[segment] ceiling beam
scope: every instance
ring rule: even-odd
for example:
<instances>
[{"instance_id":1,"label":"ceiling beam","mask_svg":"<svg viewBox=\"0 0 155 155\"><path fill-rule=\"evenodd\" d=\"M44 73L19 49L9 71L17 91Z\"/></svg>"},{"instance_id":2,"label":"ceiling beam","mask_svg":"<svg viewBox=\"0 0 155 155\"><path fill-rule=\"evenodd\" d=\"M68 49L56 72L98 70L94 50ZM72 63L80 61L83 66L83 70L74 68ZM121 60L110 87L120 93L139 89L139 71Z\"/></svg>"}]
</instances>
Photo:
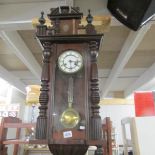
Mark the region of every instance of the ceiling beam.
<instances>
[{"instance_id":1,"label":"ceiling beam","mask_svg":"<svg viewBox=\"0 0 155 155\"><path fill-rule=\"evenodd\" d=\"M49 13L51 8L53 8L58 7L62 5L66 5L66 1L64 0L59 1L59 0L53 0L49 2L37 2L21 3L16 3L6 4L0 5L0 21L21 21L30 20L36 17L40 16L40 12L43 11L46 13Z\"/></svg>"},{"instance_id":2,"label":"ceiling beam","mask_svg":"<svg viewBox=\"0 0 155 155\"><path fill-rule=\"evenodd\" d=\"M20 79L36 79L36 77L28 70L20 70L16 71L10 71L11 75L12 74Z\"/></svg>"},{"instance_id":3,"label":"ceiling beam","mask_svg":"<svg viewBox=\"0 0 155 155\"><path fill-rule=\"evenodd\" d=\"M125 78L129 78L134 77L135 78L136 77L137 78L148 69L146 68L124 68L119 75L120 78L123 78L121 77ZM108 78L109 73L110 75L111 69L98 69L98 74L99 78ZM20 72L19 75L21 74L22 75Z\"/></svg>"},{"instance_id":4,"label":"ceiling beam","mask_svg":"<svg viewBox=\"0 0 155 155\"><path fill-rule=\"evenodd\" d=\"M0 22L0 30L4 30L5 31L10 30L8 31L12 30L10 31L15 30L30 30L34 29L34 28L32 24L32 20L27 20L23 21L6 21Z\"/></svg>"},{"instance_id":5,"label":"ceiling beam","mask_svg":"<svg viewBox=\"0 0 155 155\"><path fill-rule=\"evenodd\" d=\"M135 91L142 90L140 91L145 90L149 90L152 86L152 89L154 85L155 87L155 63L150 67L131 85L124 91L125 96L127 97L133 93Z\"/></svg>"},{"instance_id":6,"label":"ceiling beam","mask_svg":"<svg viewBox=\"0 0 155 155\"><path fill-rule=\"evenodd\" d=\"M10 73L10 72L0 65L0 77L4 79L9 83L19 90L21 93L26 94L26 92L25 87L26 87L23 82L18 79L17 77Z\"/></svg>"},{"instance_id":7,"label":"ceiling beam","mask_svg":"<svg viewBox=\"0 0 155 155\"><path fill-rule=\"evenodd\" d=\"M29 85L37 84L40 85L41 83L40 79L37 79L30 71L26 71L20 70L22 71L10 71L10 73L11 73L15 76L19 78L24 84Z\"/></svg>"},{"instance_id":8,"label":"ceiling beam","mask_svg":"<svg viewBox=\"0 0 155 155\"><path fill-rule=\"evenodd\" d=\"M72 0L56 0L54 1L42 2L38 2L20 3L12 3L0 5L0 30L20 30L29 29L33 29L32 24L32 19L38 17L40 17L40 12L44 10L45 14L49 13L50 9L51 8L60 7L58 6L66 5L66 2Z\"/></svg>"},{"instance_id":9,"label":"ceiling beam","mask_svg":"<svg viewBox=\"0 0 155 155\"><path fill-rule=\"evenodd\" d=\"M142 40L145 35L150 28L150 25L147 25L145 26L138 31L134 32L136 31L131 31L128 36L123 46L121 51L120 52L116 61L109 75L107 81L106 79L106 83L102 86L101 86L103 89L101 94L101 98L105 98L107 94L111 88L113 84L123 69L124 67L125 66L139 44Z\"/></svg>"},{"instance_id":10,"label":"ceiling beam","mask_svg":"<svg viewBox=\"0 0 155 155\"><path fill-rule=\"evenodd\" d=\"M27 46L21 37L18 33L17 31L2 31L1 34L2 37L5 42L15 50L12 50L16 55L27 67L34 75L37 79L40 79L41 75L41 67L35 58L32 53Z\"/></svg>"}]
</instances>

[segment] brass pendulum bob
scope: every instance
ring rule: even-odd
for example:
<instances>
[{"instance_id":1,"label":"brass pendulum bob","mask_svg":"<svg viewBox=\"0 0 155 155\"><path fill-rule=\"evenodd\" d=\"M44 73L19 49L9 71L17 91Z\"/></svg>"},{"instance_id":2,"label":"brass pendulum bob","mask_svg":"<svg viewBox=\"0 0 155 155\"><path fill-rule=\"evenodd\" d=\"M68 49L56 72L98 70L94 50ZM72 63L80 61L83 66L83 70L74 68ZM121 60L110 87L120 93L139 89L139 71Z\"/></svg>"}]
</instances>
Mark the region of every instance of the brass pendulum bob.
<instances>
[{"instance_id":1,"label":"brass pendulum bob","mask_svg":"<svg viewBox=\"0 0 155 155\"><path fill-rule=\"evenodd\" d=\"M60 118L60 121L62 125L66 128L73 128L79 123L80 119L79 113L72 107L73 103L73 79L71 76L69 79L68 94L68 107L62 114Z\"/></svg>"}]
</instances>

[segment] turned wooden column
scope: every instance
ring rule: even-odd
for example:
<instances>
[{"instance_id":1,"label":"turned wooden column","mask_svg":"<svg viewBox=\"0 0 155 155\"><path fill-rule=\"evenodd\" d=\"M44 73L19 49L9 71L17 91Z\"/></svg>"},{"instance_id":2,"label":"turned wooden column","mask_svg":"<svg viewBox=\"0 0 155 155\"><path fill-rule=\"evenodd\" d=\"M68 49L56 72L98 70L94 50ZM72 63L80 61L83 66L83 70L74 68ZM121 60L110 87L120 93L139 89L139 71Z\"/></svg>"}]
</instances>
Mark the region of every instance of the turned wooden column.
<instances>
[{"instance_id":1,"label":"turned wooden column","mask_svg":"<svg viewBox=\"0 0 155 155\"><path fill-rule=\"evenodd\" d=\"M49 42L45 42L43 45L44 49L43 54L43 65L42 70L41 83L41 87L40 91L41 91L40 95L39 100L41 106L39 107L40 113L39 111L39 115L37 119L36 130L36 138L39 139L46 139L47 133L47 112L49 97L49 82L50 78L49 73L49 67L51 52L51 43Z\"/></svg>"},{"instance_id":2,"label":"turned wooden column","mask_svg":"<svg viewBox=\"0 0 155 155\"><path fill-rule=\"evenodd\" d=\"M97 64L98 48L98 43L95 41L91 41L89 46L90 46L91 63L90 81L90 90L91 98L90 96L91 104L91 110L90 127L91 132L90 138L93 140L98 140L102 138L102 133L101 118L99 114L99 110L100 106L98 105L100 101L99 91L98 78L98 71Z\"/></svg>"}]
</instances>

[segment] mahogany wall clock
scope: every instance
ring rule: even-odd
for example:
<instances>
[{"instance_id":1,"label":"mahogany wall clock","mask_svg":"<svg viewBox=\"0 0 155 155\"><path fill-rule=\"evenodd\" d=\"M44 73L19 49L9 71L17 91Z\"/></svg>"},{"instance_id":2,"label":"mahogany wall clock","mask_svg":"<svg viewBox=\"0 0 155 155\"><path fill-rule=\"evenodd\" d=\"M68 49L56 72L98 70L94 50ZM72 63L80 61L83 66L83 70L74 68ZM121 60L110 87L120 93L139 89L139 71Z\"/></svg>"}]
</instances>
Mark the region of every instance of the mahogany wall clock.
<instances>
[{"instance_id":1,"label":"mahogany wall clock","mask_svg":"<svg viewBox=\"0 0 155 155\"><path fill-rule=\"evenodd\" d=\"M79 12L79 8L64 6L52 9L48 17L51 21L52 28L45 25L45 20L42 12L42 16L39 21L40 23L37 27L36 36L44 48L43 55L43 64L41 81L40 108L40 113L37 120L36 133L36 139L47 139L50 150L54 155L84 155L90 145L96 145L100 149L103 143L102 135L101 118L99 115L99 108L98 104L100 99L99 96L98 80L97 67L97 56L101 38L104 34L96 34L95 28L92 24L92 20L93 18L89 12L87 19L88 23L86 27L81 27L86 31L81 34L80 31L81 30L80 21L83 16L83 14ZM100 155L103 151L98 151Z\"/></svg>"}]
</instances>

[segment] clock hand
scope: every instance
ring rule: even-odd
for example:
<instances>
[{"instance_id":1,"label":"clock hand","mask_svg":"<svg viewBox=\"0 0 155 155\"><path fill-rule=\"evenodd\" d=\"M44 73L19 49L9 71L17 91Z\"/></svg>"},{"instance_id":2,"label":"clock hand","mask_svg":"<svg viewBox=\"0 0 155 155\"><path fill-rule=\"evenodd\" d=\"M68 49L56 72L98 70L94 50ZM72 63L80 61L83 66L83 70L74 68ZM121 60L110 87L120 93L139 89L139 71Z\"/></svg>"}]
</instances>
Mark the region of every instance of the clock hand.
<instances>
[{"instance_id":1,"label":"clock hand","mask_svg":"<svg viewBox=\"0 0 155 155\"><path fill-rule=\"evenodd\" d=\"M69 69L73 69L74 68L73 63L74 62L76 61L70 60L69 59L70 67Z\"/></svg>"},{"instance_id":2,"label":"clock hand","mask_svg":"<svg viewBox=\"0 0 155 155\"><path fill-rule=\"evenodd\" d=\"M77 61L74 62L75 67L76 66L79 66L79 62L81 62L77 60Z\"/></svg>"},{"instance_id":3,"label":"clock hand","mask_svg":"<svg viewBox=\"0 0 155 155\"><path fill-rule=\"evenodd\" d=\"M70 65L70 69L72 69L72 62L74 61L70 60L69 61Z\"/></svg>"}]
</instances>

